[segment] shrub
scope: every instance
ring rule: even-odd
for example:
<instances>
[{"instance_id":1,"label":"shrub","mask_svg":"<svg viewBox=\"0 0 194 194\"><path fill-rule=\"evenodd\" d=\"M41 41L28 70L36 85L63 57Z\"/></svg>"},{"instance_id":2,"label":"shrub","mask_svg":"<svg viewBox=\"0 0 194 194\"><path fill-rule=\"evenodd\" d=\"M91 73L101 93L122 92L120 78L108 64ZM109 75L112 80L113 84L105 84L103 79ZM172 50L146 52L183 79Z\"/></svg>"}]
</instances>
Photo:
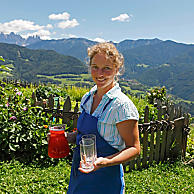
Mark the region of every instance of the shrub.
<instances>
[{"instance_id":1,"label":"shrub","mask_svg":"<svg viewBox=\"0 0 194 194\"><path fill-rule=\"evenodd\" d=\"M147 93L147 97L148 101L150 104L154 104L155 100L159 100L164 101L166 100L166 88L163 86L162 88L158 87L156 87L151 90Z\"/></svg>"},{"instance_id":2,"label":"shrub","mask_svg":"<svg viewBox=\"0 0 194 194\"><path fill-rule=\"evenodd\" d=\"M65 90L68 95L71 96L71 100L81 101L81 99L85 93L89 91L90 90L86 88L71 86L73 87L67 87Z\"/></svg>"},{"instance_id":3,"label":"shrub","mask_svg":"<svg viewBox=\"0 0 194 194\"><path fill-rule=\"evenodd\" d=\"M21 91L21 88L17 88L12 85L8 84L4 84L4 87L0 87L0 130L0 159L9 159L14 157L19 158L22 160L28 161L33 160L37 158L43 158L47 150L47 146L46 137L47 130L45 130L44 125L46 121L41 107L32 107L31 102L29 98L25 97Z\"/></svg>"},{"instance_id":4,"label":"shrub","mask_svg":"<svg viewBox=\"0 0 194 194\"><path fill-rule=\"evenodd\" d=\"M148 106L149 110L149 119L150 121L158 119L157 118L157 112L158 112L157 108L156 108L145 99L138 98L134 96L132 96L128 94L126 95L132 100L136 107L138 111L139 115L139 123L143 123L144 119L144 115L146 106Z\"/></svg>"},{"instance_id":5,"label":"shrub","mask_svg":"<svg viewBox=\"0 0 194 194\"><path fill-rule=\"evenodd\" d=\"M62 97L66 97L67 95L65 91L60 90L60 89L53 86L43 86L41 85L37 87L35 91L37 99L38 100L44 99L48 99L51 94L54 96L52 97L57 97L61 96Z\"/></svg>"}]
</instances>

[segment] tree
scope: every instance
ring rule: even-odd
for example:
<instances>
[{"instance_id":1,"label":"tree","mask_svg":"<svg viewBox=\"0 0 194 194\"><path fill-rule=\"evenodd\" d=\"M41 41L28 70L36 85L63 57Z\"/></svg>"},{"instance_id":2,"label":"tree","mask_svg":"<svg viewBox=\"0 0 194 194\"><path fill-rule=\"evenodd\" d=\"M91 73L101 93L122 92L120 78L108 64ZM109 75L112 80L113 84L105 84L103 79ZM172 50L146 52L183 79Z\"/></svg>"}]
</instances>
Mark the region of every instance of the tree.
<instances>
[{"instance_id":1,"label":"tree","mask_svg":"<svg viewBox=\"0 0 194 194\"><path fill-rule=\"evenodd\" d=\"M8 72L12 71L10 68L5 65L0 65L0 75L13 76ZM0 61L6 62L5 61L1 55L0 57Z\"/></svg>"}]
</instances>

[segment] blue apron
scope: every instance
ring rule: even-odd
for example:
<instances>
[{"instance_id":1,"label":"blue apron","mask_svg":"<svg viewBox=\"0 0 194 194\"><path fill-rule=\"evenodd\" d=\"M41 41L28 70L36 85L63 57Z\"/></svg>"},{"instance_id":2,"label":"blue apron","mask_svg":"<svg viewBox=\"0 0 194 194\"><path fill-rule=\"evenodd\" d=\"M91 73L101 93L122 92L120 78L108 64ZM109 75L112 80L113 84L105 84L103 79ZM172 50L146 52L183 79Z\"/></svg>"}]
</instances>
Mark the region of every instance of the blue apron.
<instances>
[{"instance_id":1,"label":"blue apron","mask_svg":"<svg viewBox=\"0 0 194 194\"><path fill-rule=\"evenodd\" d=\"M76 140L77 147L74 149L73 160L71 171L69 186L67 194L119 194L124 193L124 176L122 164L113 166L101 168L93 172L86 174L79 171L78 169L80 165L80 154L79 143L83 135L90 134L95 134L96 136L97 157L105 157L113 154L119 151L114 148L104 140L98 132L97 126L98 118L102 115L95 117L85 112L85 111L82 105L83 110L78 120L77 126L78 134ZM112 98L105 106L101 114L103 113L107 106L112 100ZM90 97L89 95L83 104L83 105L87 102Z\"/></svg>"}]
</instances>

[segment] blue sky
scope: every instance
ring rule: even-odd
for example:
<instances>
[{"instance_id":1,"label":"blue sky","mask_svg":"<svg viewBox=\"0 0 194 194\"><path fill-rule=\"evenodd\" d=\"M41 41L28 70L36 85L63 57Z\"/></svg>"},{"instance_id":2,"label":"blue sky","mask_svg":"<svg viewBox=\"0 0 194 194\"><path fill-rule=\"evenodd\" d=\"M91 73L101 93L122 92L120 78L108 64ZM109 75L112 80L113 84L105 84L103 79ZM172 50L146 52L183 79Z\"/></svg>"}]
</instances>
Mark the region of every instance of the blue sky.
<instances>
[{"instance_id":1,"label":"blue sky","mask_svg":"<svg viewBox=\"0 0 194 194\"><path fill-rule=\"evenodd\" d=\"M126 39L136 40L139 39L147 39L158 38L162 40L171 40L184 43L194 44L194 0L96 0L16 0L0 0L1 9L0 14L0 32L7 33L14 32L23 36L24 37L31 35L39 35L43 39L57 39L75 37L80 38L86 38L92 40L102 40L119 42Z\"/></svg>"}]
</instances>

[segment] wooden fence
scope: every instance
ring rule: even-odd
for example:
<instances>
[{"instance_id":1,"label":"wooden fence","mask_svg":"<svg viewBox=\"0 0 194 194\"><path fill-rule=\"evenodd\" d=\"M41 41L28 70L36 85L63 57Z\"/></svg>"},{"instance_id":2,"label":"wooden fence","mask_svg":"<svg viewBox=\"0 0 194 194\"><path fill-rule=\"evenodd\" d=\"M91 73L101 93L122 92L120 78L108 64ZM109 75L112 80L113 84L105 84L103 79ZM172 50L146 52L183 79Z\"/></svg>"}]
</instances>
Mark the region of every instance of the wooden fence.
<instances>
[{"instance_id":1,"label":"wooden fence","mask_svg":"<svg viewBox=\"0 0 194 194\"><path fill-rule=\"evenodd\" d=\"M187 137L189 130L189 116L185 114L183 115L181 108L170 104L164 105L160 102L155 102L158 109L158 119L155 121L149 121L149 108L147 107L145 108L144 121L142 124L139 124L139 132L141 147L141 154L135 159L124 164L124 169L126 173L134 169L139 169L147 167L155 161L157 163L162 162L171 158L175 159L185 157L187 142ZM62 109L58 99L54 99L52 95L49 98L47 104L44 103L44 101L37 101L34 92L32 96L34 102L34 106L43 106L45 113L51 113L51 121L54 117L57 123L62 118L62 123L69 124L72 119L73 121L73 127L76 128L77 124L77 120L79 115L78 101L73 111L71 109L71 101L69 97L67 97Z\"/></svg>"},{"instance_id":2,"label":"wooden fence","mask_svg":"<svg viewBox=\"0 0 194 194\"><path fill-rule=\"evenodd\" d=\"M184 159L186 152L187 141L187 137L189 130L189 118L188 114L183 114L181 107L174 106L174 105L169 103L164 105L159 101L154 103L158 110L158 117L156 121L149 121L149 109L150 108L146 107L143 121L139 126L139 132L141 147L141 154L135 159L124 164L124 168L125 172L129 172L133 169L139 169L147 167L155 161L157 163L162 162L170 158L175 159L183 157ZM43 100L38 102L34 92L32 96L34 106L40 106L44 108L45 113L49 115L49 118L52 122L53 118L57 124L61 118L63 123L69 125L70 123L73 125L73 129L77 127L77 120L79 116L79 112L78 101L76 105L72 111L70 98L68 96L63 106L61 106L59 102L59 98L55 98L51 95L46 103ZM15 86L19 85L25 87L31 87L33 85L29 83L13 80L4 80L5 82L14 84ZM32 84L36 86L39 84Z\"/></svg>"},{"instance_id":3,"label":"wooden fence","mask_svg":"<svg viewBox=\"0 0 194 194\"><path fill-rule=\"evenodd\" d=\"M44 100L38 101L37 101L35 93L33 93L32 96L33 103L32 106L39 106L43 107L45 112L49 114L51 114L51 116L48 116L50 121L52 122L54 120L55 123L59 123L59 119L62 119L62 123L65 124L70 125L70 122L73 121L73 128L76 128L77 126L77 121L80 113L79 112L78 103L77 101L73 111L72 110L71 101L69 95L66 99L61 109L60 101L59 98L54 98L51 94L47 102L43 101Z\"/></svg>"}]
</instances>

